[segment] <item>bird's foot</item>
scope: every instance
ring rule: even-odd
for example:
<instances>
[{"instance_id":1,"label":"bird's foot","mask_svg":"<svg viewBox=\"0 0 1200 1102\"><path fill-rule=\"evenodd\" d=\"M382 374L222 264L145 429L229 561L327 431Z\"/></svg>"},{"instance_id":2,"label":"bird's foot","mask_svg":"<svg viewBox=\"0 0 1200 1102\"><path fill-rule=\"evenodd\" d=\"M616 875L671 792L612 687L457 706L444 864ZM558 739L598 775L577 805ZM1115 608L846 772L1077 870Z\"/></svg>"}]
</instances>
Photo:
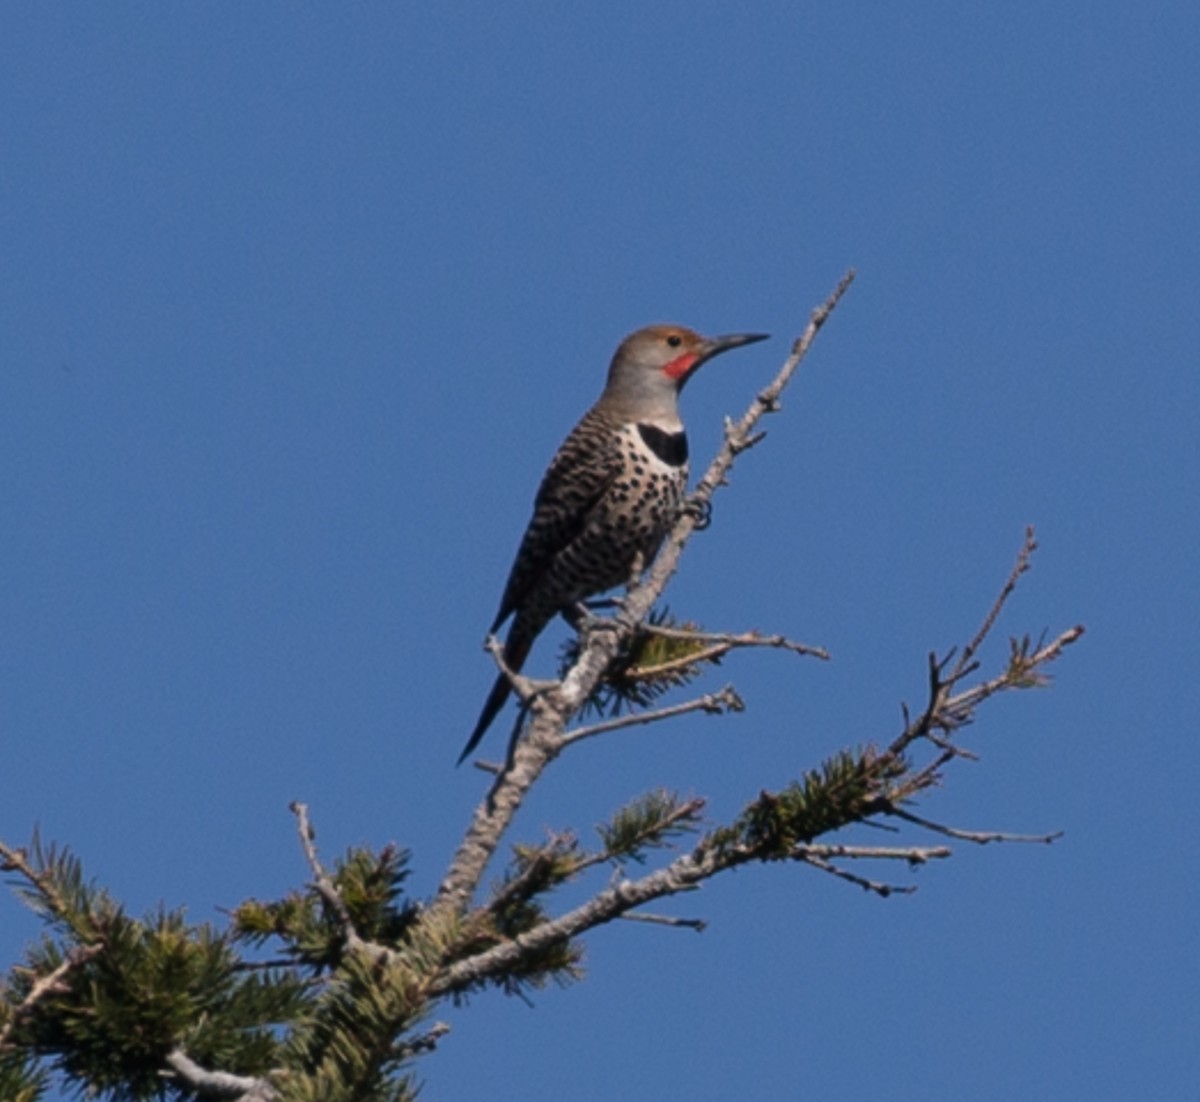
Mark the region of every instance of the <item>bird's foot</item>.
<instances>
[{"instance_id":1,"label":"bird's foot","mask_svg":"<svg viewBox=\"0 0 1200 1102\"><path fill-rule=\"evenodd\" d=\"M712 506L709 501L693 495L685 501L682 512L693 517L696 531L703 531L710 526L712 518Z\"/></svg>"}]
</instances>

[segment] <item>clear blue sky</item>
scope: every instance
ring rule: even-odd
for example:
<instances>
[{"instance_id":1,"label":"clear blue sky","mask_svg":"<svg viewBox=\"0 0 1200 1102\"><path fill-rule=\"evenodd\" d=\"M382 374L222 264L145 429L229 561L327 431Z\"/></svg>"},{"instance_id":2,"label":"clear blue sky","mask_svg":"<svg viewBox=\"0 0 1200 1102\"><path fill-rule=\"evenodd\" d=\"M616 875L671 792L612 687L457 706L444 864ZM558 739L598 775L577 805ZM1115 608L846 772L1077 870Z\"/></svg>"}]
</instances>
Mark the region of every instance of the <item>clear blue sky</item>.
<instances>
[{"instance_id":1,"label":"clear blue sky","mask_svg":"<svg viewBox=\"0 0 1200 1102\"><path fill-rule=\"evenodd\" d=\"M1067 831L1056 847L970 850L919 875L917 895L883 902L809 870L744 870L672 909L711 920L706 934L619 923L589 939L589 981L524 1005L492 995L446 1015L454 1031L421 1067L430 1099L859 1098L885 1090L891 1100L1194 1099L1200 1074L1196 860L1189 826L1200 757L1197 716L1200 220L1200 8L1193 4L652 5L4 4L0 16L0 837L22 843L36 822L138 913L164 900L203 920L249 896L277 896L305 879L287 801L308 801L325 851L394 840L415 850L413 888L431 891L486 780L453 765L493 673L480 647L545 461L598 390L615 341L649 321L772 332L778 339L715 361L689 386L684 405L698 463L712 453L724 414L742 410L845 267L861 273L758 449L743 459L669 597L675 610L715 628L763 627L829 646L833 664L740 654L725 665L750 707L732 720L691 719L582 746L554 768L518 823L519 838L598 823L629 797L657 785L709 796L716 819L844 744L887 740L923 690L926 654L972 632L1032 522L1043 547L987 658L1000 661L1007 634L1088 624L1052 689L989 706L966 742L982 754L923 809L962 826ZM0 961L9 964L37 926L14 898L0 899ZM543 642L529 668L550 669L554 645Z\"/></svg>"}]
</instances>

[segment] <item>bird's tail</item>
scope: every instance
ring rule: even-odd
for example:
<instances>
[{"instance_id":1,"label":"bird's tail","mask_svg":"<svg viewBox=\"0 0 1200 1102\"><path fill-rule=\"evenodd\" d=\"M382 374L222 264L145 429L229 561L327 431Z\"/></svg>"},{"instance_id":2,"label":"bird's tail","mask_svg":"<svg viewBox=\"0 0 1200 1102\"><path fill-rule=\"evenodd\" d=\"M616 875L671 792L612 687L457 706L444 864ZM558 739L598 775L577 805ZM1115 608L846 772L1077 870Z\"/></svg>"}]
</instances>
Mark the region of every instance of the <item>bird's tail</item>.
<instances>
[{"instance_id":1,"label":"bird's tail","mask_svg":"<svg viewBox=\"0 0 1200 1102\"><path fill-rule=\"evenodd\" d=\"M511 683L502 672L497 678L486 700L474 729L457 763L461 764L474 750L506 702L511 692ZM503 658L506 666L514 673L520 672L529 653L540 628L530 631L518 616L511 629L505 645Z\"/></svg>"}]
</instances>

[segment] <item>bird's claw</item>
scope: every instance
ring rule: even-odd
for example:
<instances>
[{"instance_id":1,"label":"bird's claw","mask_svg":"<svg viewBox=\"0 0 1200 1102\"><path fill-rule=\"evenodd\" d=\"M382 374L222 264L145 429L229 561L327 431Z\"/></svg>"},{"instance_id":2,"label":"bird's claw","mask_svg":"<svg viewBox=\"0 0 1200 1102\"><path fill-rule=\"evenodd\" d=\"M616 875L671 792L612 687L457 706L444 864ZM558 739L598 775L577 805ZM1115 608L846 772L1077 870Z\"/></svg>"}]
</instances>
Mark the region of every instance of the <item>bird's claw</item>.
<instances>
[{"instance_id":1,"label":"bird's claw","mask_svg":"<svg viewBox=\"0 0 1200 1102\"><path fill-rule=\"evenodd\" d=\"M709 501L693 496L686 501L683 510L684 514L692 517L694 521L694 527L696 531L703 531L710 526L712 519L712 506Z\"/></svg>"}]
</instances>

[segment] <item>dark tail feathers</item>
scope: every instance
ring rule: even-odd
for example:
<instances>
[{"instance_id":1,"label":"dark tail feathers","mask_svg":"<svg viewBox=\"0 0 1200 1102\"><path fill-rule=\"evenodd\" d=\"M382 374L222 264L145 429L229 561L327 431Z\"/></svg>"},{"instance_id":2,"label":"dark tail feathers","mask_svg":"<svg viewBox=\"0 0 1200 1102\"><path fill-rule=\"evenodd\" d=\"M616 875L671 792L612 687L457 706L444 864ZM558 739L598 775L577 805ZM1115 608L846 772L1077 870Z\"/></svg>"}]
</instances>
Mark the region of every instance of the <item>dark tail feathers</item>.
<instances>
[{"instance_id":1,"label":"dark tail feathers","mask_svg":"<svg viewBox=\"0 0 1200 1102\"><path fill-rule=\"evenodd\" d=\"M511 694L511 683L502 672L497 678L486 700L474 729L456 764L460 765L475 749ZM505 645L504 662L513 673L520 672L529 653L537 633L530 634L520 630L519 623L514 623Z\"/></svg>"}]
</instances>

